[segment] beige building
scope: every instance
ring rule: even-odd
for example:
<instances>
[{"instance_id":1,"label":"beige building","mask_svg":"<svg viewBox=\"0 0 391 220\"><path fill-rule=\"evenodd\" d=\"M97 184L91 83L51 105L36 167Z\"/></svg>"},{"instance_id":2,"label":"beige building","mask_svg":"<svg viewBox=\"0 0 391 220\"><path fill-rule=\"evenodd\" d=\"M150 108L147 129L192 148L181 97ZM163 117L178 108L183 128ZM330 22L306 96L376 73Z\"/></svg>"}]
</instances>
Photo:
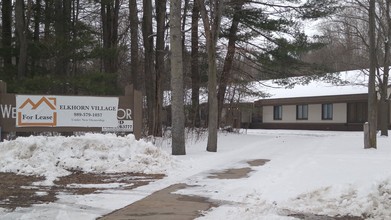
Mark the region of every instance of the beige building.
<instances>
[{"instance_id":1,"label":"beige building","mask_svg":"<svg viewBox=\"0 0 391 220\"><path fill-rule=\"evenodd\" d=\"M310 129L333 130L363 130L363 125L367 120L368 110L367 102L368 96L365 92L364 94L341 95L325 96L302 97L292 98L265 99L256 101L254 105L262 111L262 122L255 125L253 127L263 128L286 129ZM389 113L389 116L386 120L390 123L391 113Z\"/></svg>"}]
</instances>

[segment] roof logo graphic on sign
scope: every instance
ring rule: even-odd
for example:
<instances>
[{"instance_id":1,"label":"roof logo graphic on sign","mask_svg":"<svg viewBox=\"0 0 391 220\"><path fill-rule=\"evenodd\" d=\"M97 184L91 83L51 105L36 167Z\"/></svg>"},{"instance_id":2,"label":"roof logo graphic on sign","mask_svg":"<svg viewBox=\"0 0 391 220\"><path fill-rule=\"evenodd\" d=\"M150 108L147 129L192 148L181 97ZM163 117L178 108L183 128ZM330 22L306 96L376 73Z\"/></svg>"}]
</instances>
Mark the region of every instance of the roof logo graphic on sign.
<instances>
[{"instance_id":1,"label":"roof logo graphic on sign","mask_svg":"<svg viewBox=\"0 0 391 220\"><path fill-rule=\"evenodd\" d=\"M29 97L19 108L19 109L23 109L27 104L29 104L31 105L33 110L37 108L44 102L45 102L50 109L55 110L56 110L56 106L55 108L56 102L56 98L49 98L43 97L36 103L34 103ZM48 100L52 100L53 102L53 104L49 102L51 101Z\"/></svg>"},{"instance_id":2,"label":"roof logo graphic on sign","mask_svg":"<svg viewBox=\"0 0 391 220\"><path fill-rule=\"evenodd\" d=\"M56 108L56 98L51 98L41 97L36 103L29 98L26 99L18 109L18 115L17 126L57 126L57 112L55 112ZM45 109L45 106L49 108L50 109ZM31 108L27 107L31 105Z\"/></svg>"}]
</instances>

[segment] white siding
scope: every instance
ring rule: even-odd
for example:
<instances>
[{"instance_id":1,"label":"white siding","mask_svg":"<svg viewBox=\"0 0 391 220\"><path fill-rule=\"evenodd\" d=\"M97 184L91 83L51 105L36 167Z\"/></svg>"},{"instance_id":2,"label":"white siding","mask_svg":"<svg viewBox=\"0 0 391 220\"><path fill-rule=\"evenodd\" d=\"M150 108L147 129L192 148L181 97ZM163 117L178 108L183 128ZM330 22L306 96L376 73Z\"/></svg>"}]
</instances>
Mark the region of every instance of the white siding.
<instances>
[{"instance_id":1,"label":"white siding","mask_svg":"<svg viewBox=\"0 0 391 220\"><path fill-rule=\"evenodd\" d=\"M264 106L263 113L263 122L266 123L292 123L297 121L296 118L296 105L283 105L282 108L282 120L274 120L273 117L273 106Z\"/></svg>"},{"instance_id":2,"label":"white siding","mask_svg":"<svg viewBox=\"0 0 391 220\"><path fill-rule=\"evenodd\" d=\"M281 120L278 120L274 121L273 118L273 106L263 106L262 109L263 107L262 121L265 123L276 123L280 121Z\"/></svg>"},{"instance_id":3,"label":"white siding","mask_svg":"<svg viewBox=\"0 0 391 220\"><path fill-rule=\"evenodd\" d=\"M333 120L322 120L322 104L308 104L308 120L296 120L296 105L282 105L282 120L273 120L273 106L263 106L263 122L266 123L347 123L347 103L333 103Z\"/></svg>"}]
</instances>

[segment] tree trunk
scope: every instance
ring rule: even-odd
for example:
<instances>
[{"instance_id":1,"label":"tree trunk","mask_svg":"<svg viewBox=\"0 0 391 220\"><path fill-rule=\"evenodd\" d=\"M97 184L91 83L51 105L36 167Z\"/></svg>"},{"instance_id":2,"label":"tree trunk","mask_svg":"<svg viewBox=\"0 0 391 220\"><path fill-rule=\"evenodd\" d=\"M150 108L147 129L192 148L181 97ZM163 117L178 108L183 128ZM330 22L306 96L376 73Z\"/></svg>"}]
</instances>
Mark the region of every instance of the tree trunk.
<instances>
[{"instance_id":1,"label":"tree trunk","mask_svg":"<svg viewBox=\"0 0 391 220\"><path fill-rule=\"evenodd\" d=\"M79 16L80 4L80 0L72 0L72 20L70 28L71 30L71 34L72 42L77 42L78 40L79 34L78 30L77 25L79 22ZM71 69L70 76L74 77L74 76L78 75L79 71L78 70L78 64L79 60L76 55L77 52L73 48L72 53L72 67Z\"/></svg>"},{"instance_id":2,"label":"tree trunk","mask_svg":"<svg viewBox=\"0 0 391 220\"><path fill-rule=\"evenodd\" d=\"M223 0L214 0L210 1L210 13L213 17L209 18L206 9L205 2L202 0L198 0L200 8L201 17L203 21L206 39L206 43L208 56L208 134L207 151L212 152L217 152L217 141L218 119L217 90L216 92L217 80L217 75L216 52L216 48L220 26L222 11L222 9L224 2Z\"/></svg>"},{"instance_id":3,"label":"tree trunk","mask_svg":"<svg viewBox=\"0 0 391 220\"><path fill-rule=\"evenodd\" d=\"M146 97L147 97L148 129L148 136L153 134L156 121L155 116L155 110L156 106L155 103L156 97L155 99L156 89L155 87L156 83L156 78L153 72L153 53L152 20L152 4L151 0L143 0L143 38L145 53L144 69L145 73Z\"/></svg>"},{"instance_id":4,"label":"tree trunk","mask_svg":"<svg viewBox=\"0 0 391 220\"><path fill-rule=\"evenodd\" d=\"M55 57L55 61L54 74L57 75L62 75L62 71L66 71L67 68L64 65L62 57L63 55L63 41L65 40L64 31L64 24L63 26L64 17L62 5L62 1L60 0L54 0L54 5L55 13L54 17L55 41L55 48L56 52Z\"/></svg>"},{"instance_id":5,"label":"tree trunk","mask_svg":"<svg viewBox=\"0 0 391 220\"><path fill-rule=\"evenodd\" d=\"M69 77L71 76L71 60L73 48L71 45L71 40L72 34L71 36L72 28L72 1L74 0L63 0L64 21L64 32L63 36L65 37L64 39L64 43L62 46L64 55L63 60L64 66L66 66L66 70L64 74L64 76Z\"/></svg>"},{"instance_id":6,"label":"tree trunk","mask_svg":"<svg viewBox=\"0 0 391 220\"><path fill-rule=\"evenodd\" d=\"M4 64L5 71L9 71L11 69L12 63L12 11L12 1L10 0L2 0L2 47L4 51L2 55ZM12 76L9 77L12 78Z\"/></svg>"},{"instance_id":7,"label":"tree trunk","mask_svg":"<svg viewBox=\"0 0 391 220\"><path fill-rule=\"evenodd\" d=\"M192 96L192 108L191 119L193 127L200 127L199 101L200 76L199 69L199 41L198 32L199 12L198 1L194 1L192 13L192 18L191 41L191 74Z\"/></svg>"},{"instance_id":8,"label":"tree trunk","mask_svg":"<svg viewBox=\"0 0 391 220\"><path fill-rule=\"evenodd\" d=\"M207 47L208 53L208 134L207 151L212 152L217 152L217 141L218 119L218 115L217 94L216 90L217 82L217 76L216 53L216 44L211 42Z\"/></svg>"},{"instance_id":9,"label":"tree trunk","mask_svg":"<svg viewBox=\"0 0 391 220\"><path fill-rule=\"evenodd\" d=\"M184 53L183 56L186 56L185 51L186 53L186 47L185 43L186 37L186 25L187 15L189 4L189 0L184 0L183 14L182 19L181 29L182 35L182 48Z\"/></svg>"},{"instance_id":10,"label":"tree trunk","mask_svg":"<svg viewBox=\"0 0 391 220\"><path fill-rule=\"evenodd\" d=\"M56 0L43 0L44 4L43 21L44 26L43 29L43 38L42 40L43 44L54 47L53 46L53 40L55 36L53 33L52 29L52 25L55 20L55 15L54 17L55 12L54 1ZM41 62L40 64L42 68L49 70L54 76L55 72L55 71L53 67L53 63L56 62L57 58L57 52L53 50L51 55L52 57L44 61L49 61L47 62ZM45 56L45 54L42 55Z\"/></svg>"},{"instance_id":11,"label":"tree trunk","mask_svg":"<svg viewBox=\"0 0 391 220\"><path fill-rule=\"evenodd\" d=\"M139 58L138 37L138 29L139 25L137 5L137 1L135 0L130 0L129 3L130 22L131 44L131 80L135 90L141 91L141 88L140 83L138 79L139 69Z\"/></svg>"},{"instance_id":12,"label":"tree trunk","mask_svg":"<svg viewBox=\"0 0 391 220\"><path fill-rule=\"evenodd\" d=\"M33 40L35 45L39 45L38 44L40 40L40 26L42 18L42 14L41 16L42 11L41 0L37 0L35 4L34 5L34 27ZM39 61L41 55L40 53L36 53L31 56L32 61L31 62L31 75L34 76L36 71L36 66Z\"/></svg>"},{"instance_id":13,"label":"tree trunk","mask_svg":"<svg viewBox=\"0 0 391 220\"><path fill-rule=\"evenodd\" d=\"M381 136L388 136L389 116L389 102L387 94L388 92L389 64L390 66L389 60L389 56L390 50L389 52L390 47L388 42L386 42L385 45L385 61L384 65L383 78L381 83L379 83L379 92L380 96L379 105L379 112L380 116L379 116L381 120L379 122L380 124Z\"/></svg>"},{"instance_id":14,"label":"tree trunk","mask_svg":"<svg viewBox=\"0 0 391 220\"><path fill-rule=\"evenodd\" d=\"M16 29L18 40L19 51L18 68L18 79L22 79L26 77L27 65L27 31L25 22L24 9L24 0L16 0L15 7Z\"/></svg>"},{"instance_id":15,"label":"tree trunk","mask_svg":"<svg viewBox=\"0 0 391 220\"><path fill-rule=\"evenodd\" d=\"M376 48L375 17L375 0L370 0L369 5L369 40L370 62L370 73L368 83L368 116L369 130L368 143L364 144L365 148L377 148L376 140L377 124L377 98L375 88L376 61L377 60L376 55Z\"/></svg>"},{"instance_id":16,"label":"tree trunk","mask_svg":"<svg viewBox=\"0 0 391 220\"><path fill-rule=\"evenodd\" d=\"M51 29L51 23L53 19L53 14L55 10L54 9L53 4L53 0L45 0L45 6L44 23L44 37L45 41L49 41L50 36L51 32L50 27Z\"/></svg>"},{"instance_id":17,"label":"tree trunk","mask_svg":"<svg viewBox=\"0 0 391 220\"><path fill-rule=\"evenodd\" d=\"M388 127L390 119L389 118L389 101L385 98L387 97L381 97L379 104L380 111L379 112L380 116L379 117L381 118L380 122L381 136L388 136Z\"/></svg>"},{"instance_id":18,"label":"tree trunk","mask_svg":"<svg viewBox=\"0 0 391 220\"><path fill-rule=\"evenodd\" d=\"M235 10L230 30L228 36L228 48L224 63L223 70L221 74L220 80L218 88L218 96L217 94L218 100L218 124L220 125L223 106L224 104L225 95L228 83L231 77L231 73L233 64L233 61L236 49L236 43L238 27L240 20L240 15L242 7L245 1L241 0L234 5L234 10Z\"/></svg>"},{"instance_id":19,"label":"tree trunk","mask_svg":"<svg viewBox=\"0 0 391 220\"><path fill-rule=\"evenodd\" d=\"M156 37L156 64L155 68L156 72L156 90L155 99L156 97L155 119L156 121L153 134L155 136L162 137L162 121L161 117L162 113L163 97L163 90L162 86L163 80L163 76L165 71L164 58L165 53L164 50L165 48L164 39L166 15L166 0L155 0L156 10L156 20L157 24L156 26L157 30Z\"/></svg>"},{"instance_id":20,"label":"tree trunk","mask_svg":"<svg viewBox=\"0 0 391 220\"><path fill-rule=\"evenodd\" d=\"M70 7L71 7L70 0L55 0L54 4L55 10L55 24L54 24L56 40L56 46L55 69L55 74L59 76L68 76L69 54L70 49L69 46L69 40L70 34L69 36L70 31L69 27L70 21Z\"/></svg>"},{"instance_id":21,"label":"tree trunk","mask_svg":"<svg viewBox=\"0 0 391 220\"><path fill-rule=\"evenodd\" d=\"M388 127L390 122L389 117L389 112L388 89L388 84L390 64L390 42L389 40L385 40L384 45L384 69L382 82L379 89L380 89L380 116L381 120L380 121L381 136L388 136ZM390 5L390 0L386 0L386 25L387 30L385 34L386 35L386 39L390 39L391 35L391 28Z\"/></svg>"},{"instance_id":22,"label":"tree trunk","mask_svg":"<svg viewBox=\"0 0 391 220\"><path fill-rule=\"evenodd\" d=\"M101 13L103 36L103 47L105 50L103 57L103 66L104 72L109 73L116 73L118 70L118 27L119 5L119 0L115 0L114 2L110 1L101 1Z\"/></svg>"},{"instance_id":23,"label":"tree trunk","mask_svg":"<svg viewBox=\"0 0 391 220\"><path fill-rule=\"evenodd\" d=\"M171 77L172 99L172 106L171 104L172 112L172 155L185 155L185 140L184 136L185 124L184 110L183 91L183 69L181 33L181 0L171 0L170 5L170 34L171 56Z\"/></svg>"},{"instance_id":24,"label":"tree trunk","mask_svg":"<svg viewBox=\"0 0 391 220\"><path fill-rule=\"evenodd\" d=\"M119 66L118 61L119 57L118 38L118 32L119 20L120 0L115 0L114 3L114 7L112 25L113 29L112 30L113 34L112 35L112 41L111 43L113 51L113 56L111 59L111 63L112 70L111 68L112 73L117 73L118 71Z\"/></svg>"}]
</instances>

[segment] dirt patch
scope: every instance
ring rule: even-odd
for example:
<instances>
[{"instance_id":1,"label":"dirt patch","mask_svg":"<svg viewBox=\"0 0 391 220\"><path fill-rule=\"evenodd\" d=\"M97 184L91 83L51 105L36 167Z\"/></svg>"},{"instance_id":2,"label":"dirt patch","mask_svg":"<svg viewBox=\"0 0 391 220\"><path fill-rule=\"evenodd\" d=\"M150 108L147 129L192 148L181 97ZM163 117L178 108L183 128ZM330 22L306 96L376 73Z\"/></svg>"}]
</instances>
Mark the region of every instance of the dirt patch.
<instances>
[{"instance_id":1,"label":"dirt patch","mask_svg":"<svg viewBox=\"0 0 391 220\"><path fill-rule=\"evenodd\" d=\"M363 220L366 218L355 216L333 216L335 217L321 215L309 214L291 214L290 217L293 217L304 220Z\"/></svg>"},{"instance_id":2,"label":"dirt patch","mask_svg":"<svg viewBox=\"0 0 391 220\"><path fill-rule=\"evenodd\" d=\"M46 178L37 176L31 176L17 175L13 173L0 173L0 207L13 210L18 207L29 207L32 203L39 204L49 202L55 200L55 192L49 188L32 186L34 182L42 181Z\"/></svg>"},{"instance_id":3,"label":"dirt patch","mask_svg":"<svg viewBox=\"0 0 391 220\"><path fill-rule=\"evenodd\" d=\"M208 178L213 179L239 179L247 177L248 175L252 170L251 168L247 167L243 168L231 169L229 169L219 172L211 173L211 176L208 176Z\"/></svg>"},{"instance_id":4,"label":"dirt patch","mask_svg":"<svg viewBox=\"0 0 391 220\"><path fill-rule=\"evenodd\" d=\"M18 175L14 173L0 173L0 207L12 210L18 207L28 207L34 204L39 204L53 202L57 200L56 196L59 192L69 194L80 195L96 193L107 188L109 184L116 184L115 189L126 190L135 188L149 183L156 180L164 177L165 176L160 174L150 175L135 173L115 173L99 174L75 172L70 175L62 177L55 181L53 186L40 186L33 183L45 180L45 178L40 176L32 176Z\"/></svg>"},{"instance_id":5,"label":"dirt patch","mask_svg":"<svg viewBox=\"0 0 391 220\"><path fill-rule=\"evenodd\" d=\"M191 196L175 194L173 192L190 186L183 184L175 184L156 192L145 198L134 203L122 209L113 212L98 219L103 220L128 220L132 219L143 220L153 220L157 219L162 220L191 220L198 217L205 211L217 205L205 198L196 196Z\"/></svg>"},{"instance_id":6,"label":"dirt patch","mask_svg":"<svg viewBox=\"0 0 391 220\"><path fill-rule=\"evenodd\" d=\"M246 162L251 166L262 166L266 164L266 163L270 161L271 160L265 159L258 159L254 160L248 161Z\"/></svg>"},{"instance_id":7,"label":"dirt patch","mask_svg":"<svg viewBox=\"0 0 391 220\"><path fill-rule=\"evenodd\" d=\"M220 172L216 172L210 174L212 175L207 177L209 178L212 179L239 179L248 177L248 174L252 171L254 171L249 167L244 167L246 168L242 168L230 169L224 170ZM251 166L262 166L271 160L265 159L257 159L255 160L251 160L246 162Z\"/></svg>"}]
</instances>

